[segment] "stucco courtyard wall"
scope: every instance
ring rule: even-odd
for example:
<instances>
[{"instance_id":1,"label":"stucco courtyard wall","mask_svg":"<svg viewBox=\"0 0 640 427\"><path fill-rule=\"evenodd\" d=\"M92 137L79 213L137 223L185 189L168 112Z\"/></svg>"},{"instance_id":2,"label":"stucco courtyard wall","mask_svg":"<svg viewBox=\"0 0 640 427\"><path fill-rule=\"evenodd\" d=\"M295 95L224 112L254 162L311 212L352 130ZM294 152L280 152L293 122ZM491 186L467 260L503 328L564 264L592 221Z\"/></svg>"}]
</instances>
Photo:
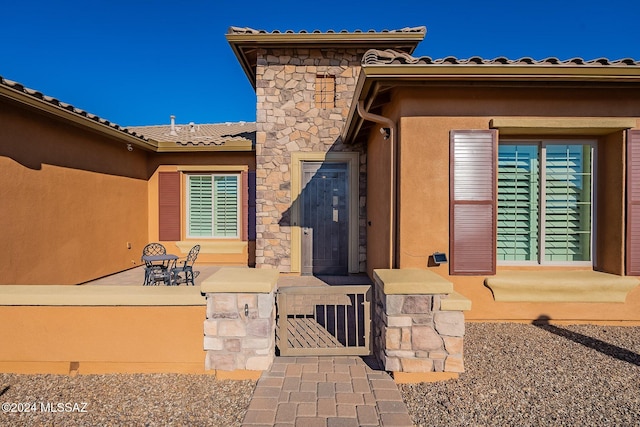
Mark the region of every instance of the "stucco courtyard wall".
<instances>
[{"instance_id":1,"label":"stucco courtyard wall","mask_svg":"<svg viewBox=\"0 0 640 427\"><path fill-rule=\"evenodd\" d=\"M54 119L6 101L0 101L0 221L0 233L4 243L0 251L1 284L77 284L135 266L143 247L147 242L147 153L137 149L128 151L125 143L82 129L62 120Z\"/></svg>"},{"instance_id":2,"label":"stucco courtyard wall","mask_svg":"<svg viewBox=\"0 0 640 427\"><path fill-rule=\"evenodd\" d=\"M203 304L199 306L0 306L0 323L5 326L0 330L0 342L12 344L0 346L0 372L27 373L50 373L65 374L77 372L81 374L127 372L150 372L204 373L204 353L202 345L202 326L207 311Z\"/></svg>"}]
</instances>

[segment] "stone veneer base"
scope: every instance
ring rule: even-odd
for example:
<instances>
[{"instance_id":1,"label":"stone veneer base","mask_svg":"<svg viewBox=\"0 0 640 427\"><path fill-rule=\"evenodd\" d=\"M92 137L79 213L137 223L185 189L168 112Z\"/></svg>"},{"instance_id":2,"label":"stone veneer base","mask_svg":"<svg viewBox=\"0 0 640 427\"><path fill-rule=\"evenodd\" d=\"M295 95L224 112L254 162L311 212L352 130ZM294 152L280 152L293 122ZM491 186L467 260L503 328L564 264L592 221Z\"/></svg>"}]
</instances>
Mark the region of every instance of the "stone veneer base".
<instances>
[{"instance_id":1,"label":"stone veneer base","mask_svg":"<svg viewBox=\"0 0 640 427\"><path fill-rule=\"evenodd\" d=\"M463 353L463 339L465 331L464 315L461 309L470 308L470 302L463 296L453 291L452 284L434 273L426 270L374 270L374 312L372 316L374 335L374 354L387 371L393 371L400 380L405 373L422 374L426 377L447 379L460 372L464 372ZM451 304L444 303L451 295L454 299Z\"/></svg>"},{"instance_id":2,"label":"stone veneer base","mask_svg":"<svg viewBox=\"0 0 640 427\"><path fill-rule=\"evenodd\" d=\"M260 270L241 268L222 268L203 283L201 289L206 293L207 309L203 327L204 331L205 370L215 370L218 377L226 375L238 379L251 379L255 377L255 373L269 369L275 357L275 328L276 324L275 289L279 272L272 270Z\"/></svg>"}]
</instances>

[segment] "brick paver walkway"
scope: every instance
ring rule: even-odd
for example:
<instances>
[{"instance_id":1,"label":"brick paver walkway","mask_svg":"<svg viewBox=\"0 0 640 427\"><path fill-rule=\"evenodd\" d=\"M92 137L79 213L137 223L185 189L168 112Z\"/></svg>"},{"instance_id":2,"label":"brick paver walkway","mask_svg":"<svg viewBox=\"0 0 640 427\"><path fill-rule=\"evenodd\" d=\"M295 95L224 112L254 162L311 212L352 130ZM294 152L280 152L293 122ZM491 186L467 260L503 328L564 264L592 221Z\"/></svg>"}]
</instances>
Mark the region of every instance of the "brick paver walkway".
<instances>
[{"instance_id":1,"label":"brick paver walkway","mask_svg":"<svg viewBox=\"0 0 640 427\"><path fill-rule=\"evenodd\" d=\"M413 426L406 407L394 381L386 372L373 369L360 357L276 357L272 369L264 372L259 380L243 422L243 426L300 426L304 427L373 426Z\"/></svg>"}]
</instances>

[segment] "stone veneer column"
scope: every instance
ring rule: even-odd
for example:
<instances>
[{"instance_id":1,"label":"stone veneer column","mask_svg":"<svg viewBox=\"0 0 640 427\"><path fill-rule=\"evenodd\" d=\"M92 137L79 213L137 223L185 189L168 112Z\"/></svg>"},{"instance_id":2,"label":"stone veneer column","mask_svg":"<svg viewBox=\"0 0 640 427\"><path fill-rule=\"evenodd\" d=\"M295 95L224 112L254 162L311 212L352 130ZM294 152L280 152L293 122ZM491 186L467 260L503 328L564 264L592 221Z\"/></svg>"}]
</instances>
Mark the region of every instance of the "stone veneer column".
<instances>
[{"instance_id":1,"label":"stone veneer column","mask_svg":"<svg viewBox=\"0 0 640 427\"><path fill-rule=\"evenodd\" d=\"M453 285L440 276L430 271L414 269L398 270L374 270L375 286L375 307L373 316L374 340L374 353L387 371L413 373L446 372L458 373L464 372L463 353L463 341L465 329L463 310L470 310L471 301L453 291Z\"/></svg>"},{"instance_id":2,"label":"stone veneer column","mask_svg":"<svg viewBox=\"0 0 640 427\"><path fill-rule=\"evenodd\" d=\"M204 322L204 348L206 352L205 369L227 371L248 370L257 371L269 369L275 356L275 294L278 272L274 270L258 270L246 268L222 268L201 284L201 291L206 294L207 303L206 318Z\"/></svg>"},{"instance_id":3,"label":"stone veneer column","mask_svg":"<svg viewBox=\"0 0 640 427\"><path fill-rule=\"evenodd\" d=\"M259 49L256 73L257 114L256 155L256 267L277 269L283 272L291 272L291 220L290 209L296 195L291 195L291 152L323 152L348 151L360 153L360 187L358 195L351 195L359 198L359 270L366 271L366 160L364 144L344 146L340 137L349 109L360 67L361 59L365 49L327 49L289 48L285 49ZM315 83L317 75L335 75L335 108L321 108L315 105Z\"/></svg>"}]
</instances>

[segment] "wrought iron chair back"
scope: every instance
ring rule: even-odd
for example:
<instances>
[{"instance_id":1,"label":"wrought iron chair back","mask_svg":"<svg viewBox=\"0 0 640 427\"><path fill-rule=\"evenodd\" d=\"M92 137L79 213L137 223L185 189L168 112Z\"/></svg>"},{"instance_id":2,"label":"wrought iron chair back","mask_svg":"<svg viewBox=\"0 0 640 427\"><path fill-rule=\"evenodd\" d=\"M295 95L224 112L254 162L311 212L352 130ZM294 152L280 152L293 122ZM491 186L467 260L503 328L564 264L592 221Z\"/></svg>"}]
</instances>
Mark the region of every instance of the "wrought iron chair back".
<instances>
[{"instance_id":1,"label":"wrought iron chair back","mask_svg":"<svg viewBox=\"0 0 640 427\"><path fill-rule=\"evenodd\" d=\"M143 256L147 256L160 255L166 254L166 249L162 244L158 243L149 243L144 247L143 252Z\"/></svg>"},{"instance_id":2,"label":"wrought iron chair back","mask_svg":"<svg viewBox=\"0 0 640 427\"><path fill-rule=\"evenodd\" d=\"M192 247L187 256L182 262L182 266L171 268L171 283L178 285L180 281L184 280L185 284L194 286L194 277L193 266L196 260L200 250L200 245L196 245ZM179 275L184 272L184 279Z\"/></svg>"},{"instance_id":3,"label":"wrought iron chair back","mask_svg":"<svg viewBox=\"0 0 640 427\"><path fill-rule=\"evenodd\" d=\"M161 280L165 282L170 281L169 278L168 266L164 264L155 264L150 261L145 260L145 276L143 285L153 285L157 284L157 281ZM143 256L163 255L166 254L166 249L161 243L148 243L143 249Z\"/></svg>"},{"instance_id":4,"label":"wrought iron chair back","mask_svg":"<svg viewBox=\"0 0 640 427\"><path fill-rule=\"evenodd\" d=\"M200 245L195 245L189 252L186 259L185 263L185 267L187 265L192 266L195 262L199 253L200 247Z\"/></svg>"}]
</instances>

